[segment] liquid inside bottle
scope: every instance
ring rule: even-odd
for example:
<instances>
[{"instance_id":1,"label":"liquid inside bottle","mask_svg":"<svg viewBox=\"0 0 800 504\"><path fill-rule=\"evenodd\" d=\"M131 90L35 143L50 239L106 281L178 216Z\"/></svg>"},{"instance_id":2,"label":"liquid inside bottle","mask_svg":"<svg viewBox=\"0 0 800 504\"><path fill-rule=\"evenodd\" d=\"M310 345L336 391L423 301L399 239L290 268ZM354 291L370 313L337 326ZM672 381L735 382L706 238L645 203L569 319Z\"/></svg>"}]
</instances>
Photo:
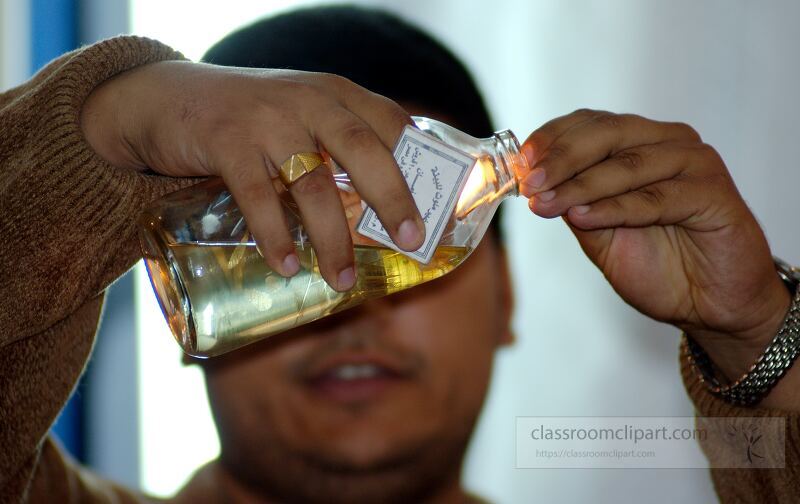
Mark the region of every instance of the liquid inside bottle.
<instances>
[{"instance_id":1,"label":"liquid inside bottle","mask_svg":"<svg viewBox=\"0 0 800 504\"><path fill-rule=\"evenodd\" d=\"M217 355L272 334L296 327L372 299L403 290L440 277L457 267L470 253L467 247L443 246L438 247L431 262L425 265L393 250L381 246L355 245L356 285L348 292L339 292L331 288L321 276L314 249L307 244L296 243L296 249L301 265L301 271L291 278L285 278L269 269L253 243L199 243L168 245L169 262L149 255L145 260L154 288L172 306L162 306L173 334L185 334L188 340L179 342L188 353L200 356Z\"/></svg>"}]
</instances>

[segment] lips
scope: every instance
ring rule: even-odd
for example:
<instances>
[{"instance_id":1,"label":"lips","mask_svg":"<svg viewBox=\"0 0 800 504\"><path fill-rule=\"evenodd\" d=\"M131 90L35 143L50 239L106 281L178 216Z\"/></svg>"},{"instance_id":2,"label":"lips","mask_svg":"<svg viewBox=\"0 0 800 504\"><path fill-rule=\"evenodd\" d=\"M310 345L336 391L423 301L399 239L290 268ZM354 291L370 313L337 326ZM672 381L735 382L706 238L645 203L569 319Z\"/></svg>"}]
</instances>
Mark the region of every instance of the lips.
<instances>
[{"instance_id":1,"label":"lips","mask_svg":"<svg viewBox=\"0 0 800 504\"><path fill-rule=\"evenodd\" d=\"M329 379L333 379L346 382L364 379L370 379L385 376L387 372L386 368L370 363L365 363L361 364L344 364L334 368L325 374L324 378Z\"/></svg>"},{"instance_id":2,"label":"lips","mask_svg":"<svg viewBox=\"0 0 800 504\"><path fill-rule=\"evenodd\" d=\"M332 356L311 366L304 375L303 383L315 395L321 398L342 403L364 402L377 399L394 387L408 381L412 376L412 369L404 363L387 355L355 353L349 353Z\"/></svg>"}]
</instances>

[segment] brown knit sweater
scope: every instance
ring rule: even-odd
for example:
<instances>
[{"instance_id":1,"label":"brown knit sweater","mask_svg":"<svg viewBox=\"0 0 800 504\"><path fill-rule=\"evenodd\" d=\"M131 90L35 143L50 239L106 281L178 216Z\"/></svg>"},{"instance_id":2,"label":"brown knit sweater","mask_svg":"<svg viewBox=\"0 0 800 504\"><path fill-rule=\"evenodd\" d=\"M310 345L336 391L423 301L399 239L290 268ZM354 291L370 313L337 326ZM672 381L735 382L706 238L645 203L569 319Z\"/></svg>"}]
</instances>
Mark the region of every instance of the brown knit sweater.
<instances>
[{"instance_id":1,"label":"brown knit sweater","mask_svg":"<svg viewBox=\"0 0 800 504\"><path fill-rule=\"evenodd\" d=\"M151 62L182 58L180 54L155 41L133 37L119 37L70 53L51 63L27 83L0 95L0 502L137 502L144 497L104 482L67 460L48 436L48 430L73 389L91 352L105 289L141 257L135 235L135 218L148 203L193 181L138 173L112 167L95 154L82 136L79 119L82 104L94 87L122 71ZM785 416L787 420L786 470L713 470L713 479L722 502L800 502L800 416L776 411L734 408L708 394L685 361L682 376L701 416Z\"/></svg>"},{"instance_id":2,"label":"brown knit sweater","mask_svg":"<svg viewBox=\"0 0 800 504\"><path fill-rule=\"evenodd\" d=\"M183 58L180 54L155 41L131 37L112 39L65 55L49 64L28 83L0 95L0 502L113 502L109 488L65 465L59 452L46 434L76 384L91 351L101 310L104 290L140 258L134 225L137 214L151 201L192 182L187 179L181 180L116 169L94 153L82 135L79 118L83 102L98 84L124 71L151 62Z\"/></svg>"}]
</instances>

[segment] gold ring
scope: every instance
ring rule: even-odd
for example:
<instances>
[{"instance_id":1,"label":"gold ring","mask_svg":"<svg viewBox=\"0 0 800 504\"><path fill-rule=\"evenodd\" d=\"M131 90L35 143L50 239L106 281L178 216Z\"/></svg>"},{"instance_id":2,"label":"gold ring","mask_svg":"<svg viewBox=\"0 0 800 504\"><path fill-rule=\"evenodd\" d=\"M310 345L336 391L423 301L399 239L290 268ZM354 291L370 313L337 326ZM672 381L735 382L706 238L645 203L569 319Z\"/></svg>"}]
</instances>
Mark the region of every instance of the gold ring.
<instances>
[{"instance_id":1,"label":"gold ring","mask_svg":"<svg viewBox=\"0 0 800 504\"><path fill-rule=\"evenodd\" d=\"M279 175L283 183L287 187L294 183L303 176L311 172L325 162L323 158L318 152L304 152L294 154L282 164L279 171Z\"/></svg>"}]
</instances>

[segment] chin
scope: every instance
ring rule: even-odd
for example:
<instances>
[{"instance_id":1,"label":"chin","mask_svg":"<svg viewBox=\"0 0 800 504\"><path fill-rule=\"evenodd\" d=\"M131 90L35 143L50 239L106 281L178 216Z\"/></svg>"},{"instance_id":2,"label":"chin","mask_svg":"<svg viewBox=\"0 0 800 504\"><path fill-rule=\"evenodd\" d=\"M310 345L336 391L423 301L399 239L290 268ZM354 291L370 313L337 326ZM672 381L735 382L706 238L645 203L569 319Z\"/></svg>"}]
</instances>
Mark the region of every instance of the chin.
<instances>
[{"instance_id":1,"label":"chin","mask_svg":"<svg viewBox=\"0 0 800 504\"><path fill-rule=\"evenodd\" d=\"M327 446L326 452L339 453L346 457L360 460L378 458L397 450L397 447L405 447L422 443L436 437L436 433L441 431L431 421L419 422L420 414L389 417L378 414L372 415L368 413L348 419L322 420L313 427L317 446Z\"/></svg>"},{"instance_id":2,"label":"chin","mask_svg":"<svg viewBox=\"0 0 800 504\"><path fill-rule=\"evenodd\" d=\"M398 442L401 441L385 437L390 434L377 435L368 435L354 436L338 440L320 450L320 456L331 464L354 470L366 470L377 467L383 467L390 461L394 460L404 449L403 445Z\"/></svg>"}]
</instances>

